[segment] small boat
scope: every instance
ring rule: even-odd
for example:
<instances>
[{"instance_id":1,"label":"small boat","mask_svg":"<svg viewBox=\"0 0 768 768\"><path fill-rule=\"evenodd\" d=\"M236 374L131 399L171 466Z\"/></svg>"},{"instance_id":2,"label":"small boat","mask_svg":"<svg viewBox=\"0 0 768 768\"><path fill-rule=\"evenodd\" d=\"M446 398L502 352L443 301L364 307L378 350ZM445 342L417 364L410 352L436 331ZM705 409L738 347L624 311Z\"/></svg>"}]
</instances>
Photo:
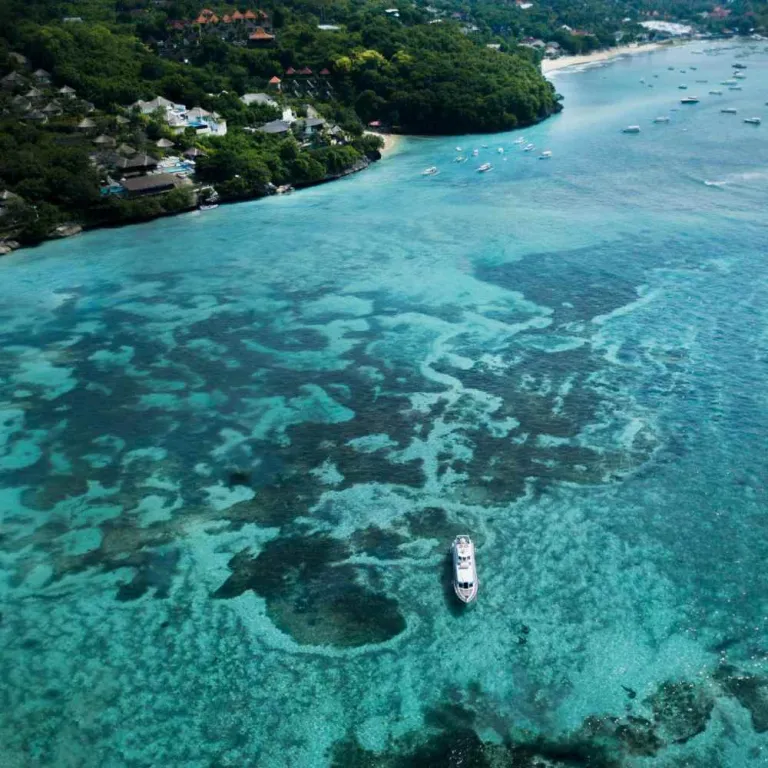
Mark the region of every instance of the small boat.
<instances>
[{"instance_id":1,"label":"small boat","mask_svg":"<svg viewBox=\"0 0 768 768\"><path fill-rule=\"evenodd\" d=\"M688 70L682 69L681 68L680 73L685 74L687 71Z\"/></svg>"},{"instance_id":2,"label":"small boat","mask_svg":"<svg viewBox=\"0 0 768 768\"><path fill-rule=\"evenodd\" d=\"M548 159L552 157L552 151L550 150L545 150L539 155L539 159Z\"/></svg>"},{"instance_id":3,"label":"small boat","mask_svg":"<svg viewBox=\"0 0 768 768\"><path fill-rule=\"evenodd\" d=\"M677 87L682 90L687 90L688 86L684 84L682 84Z\"/></svg>"},{"instance_id":4,"label":"small boat","mask_svg":"<svg viewBox=\"0 0 768 768\"><path fill-rule=\"evenodd\" d=\"M723 94L722 90L710 90L709 93L711 95L723 95Z\"/></svg>"},{"instance_id":5,"label":"small boat","mask_svg":"<svg viewBox=\"0 0 768 768\"><path fill-rule=\"evenodd\" d=\"M462 148L457 146L455 149L456 152L461 152L462 150Z\"/></svg>"},{"instance_id":6,"label":"small boat","mask_svg":"<svg viewBox=\"0 0 768 768\"><path fill-rule=\"evenodd\" d=\"M439 172L437 167L435 166L431 166L423 171L421 175L424 176L428 176L437 175Z\"/></svg>"},{"instance_id":7,"label":"small boat","mask_svg":"<svg viewBox=\"0 0 768 768\"><path fill-rule=\"evenodd\" d=\"M641 83L645 83L646 82L645 78L641 78L639 82Z\"/></svg>"},{"instance_id":8,"label":"small boat","mask_svg":"<svg viewBox=\"0 0 768 768\"><path fill-rule=\"evenodd\" d=\"M199 205L198 208L201 211L206 211L213 210L219 207L219 203L205 203Z\"/></svg>"},{"instance_id":9,"label":"small boat","mask_svg":"<svg viewBox=\"0 0 768 768\"><path fill-rule=\"evenodd\" d=\"M670 71L674 71L675 67L673 66L669 66L668 69Z\"/></svg>"},{"instance_id":10,"label":"small boat","mask_svg":"<svg viewBox=\"0 0 768 768\"><path fill-rule=\"evenodd\" d=\"M725 181L721 181L705 180L704 183L706 186L715 187L720 187L725 186L726 182Z\"/></svg>"},{"instance_id":11,"label":"small boat","mask_svg":"<svg viewBox=\"0 0 768 768\"><path fill-rule=\"evenodd\" d=\"M742 70L747 68L747 65L746 65L742 63L734 63L733 66L734 69L740 69Z\"/></svg>"},{"instance_id":12,"label":"small boat","mask_svg":"<svg viewBox=\"0 0 768 768\"><path fill-rule=\"evenodd\" d=\"M524 137L520 137L520 138L514 140L513 143L514 144L519 145L525 143L525 141Z\"/></svg>"},{"instance_id":13,"label":"small boat","mask_svg":"<svg viewBox=\"0 0 768 768\"><path fill-rule=\"evenodd\" d=\"M504 154L504 149L501 147L500 146L497 150L498 154Z\"/></svg>"},{"instance_id":14,"label":"small boat","mask_svg":"<svg viewBox=\"0 0 768 768\"><path fill-rule=\"evenodd\" d=\"M478 167L478 172L485 172L489 171L493 168L492 167L491 163L485 163Z\"/></svg>"},{"instance_id":15,"label":"small boat","mask_svg":"<svg viewBox=\"0 0 768 768\"><path fill-rule=\"evenodd\" d=\"M485 144L480 146L482 146L482 148L487 149L489 145Z\"/></svg>"},{"instance_id":16,"label":"small boat","mask_svg":"<svg viewBox=\"0 0 768 768\"><path fill-rule=\"evenodd\" d=\"M725 108L720 110L722 114L737 114L737 109L735 108Z\"/></svg>"},{"instance_id":17,"label":"small boat","mask_svg":"<svg viewBox=\"0 0 768 768\"><path fill-rule=\"evenodd\" d=\"M695 66L689 66L689 69L693 71L696 71L697 69L697 67Z\"/></svg>"},{"instance_id":18,"label":"small boat","mask_svg":"<svg viewBox=\"0 0 768 768\"><path fill-rule=\"evenodd\" d=\"M532 143L530 143L525 146L523 151L528 152L532 151L535 147L536 146Z\"/></svg>"},{"instance_id":19,"label":"small boat","mask_svg":"<svg viewBox=\"0 0 768 768\"><path fill-rule=\"evenodd\" d=\"M636 134L641 132L641 129L639 125L631 125L623 129L622 132L628 134Z\"/></svg>"},{"instance_id":20,"label":"small boat","mask_svg":"<svg viewBox=\"0 0 768 768\"><path fill-rule=\"evenodd\" d=\"M467 161L467 158L464 156L457 156L454 161L456 163L463 163Z\"/></svg>"},{"instance_id":21,"label":"small boat","mask_svg":"<svg viewBox=\"0 0 768 768\"><path fill-rule=\"evenodd\" d=\"M657 124L665 123L669 123L671 119L667 116L659 116L654 119L653 122Z\"/></svg>"},{"instance_id":22,"label":"small boat","mask_svg":"<svg viewBox=\"0 0 768 768\"><path fill-rule=\"evenodd\" d=\"M455 593L462 602L467 604L476 599L478 590L478 582L476 566L474 545L469 536L461 535L456 537L451 546L453 584Z\"/></svg>"},{"instance_id":23,"label":"small boat","mask_svg":"<svg viewBox=\"0 0 768 768\"><path fill-rule=\"evenodd\" d=\"M696 83L704 84L708 82L708 80L704 79L698 79L697 78Z\"/></svg>"},{"instance_id":24,"label":"small boat","mask_svg":"<svg viewBox=\"0 0 768 768\"><path fill-rule=\"evenodd\" d=\"M294 187L288 184L284 184L286 185L281 185L276 188L276 194L288 194L294 191Z\"/></svg>"},{"instance_id":25,"label":"small boat","mask_svg":"<svg viewBox=\"0 0 768 768\"><path fill-rule=\"evenodd\" d=\"M679 102L682 104L695 104L699 103L699 99L696 97L685 97Z\"/></svg>"},{"instance_id":26,"label":"small boat","mask_svg":"<svg viewBox=\"0 0 768 768\"><path fill-rule=\"evenodd\" d=\"M744 123L755 125L760 125L761 123L761 118L757 117L751 117L753 118L748 118L744 119Z\"/></svg>"},{"instance_id":27,"label":"small boat","mask_svg":"<svg viewBox=\"0 0 768 768\"><path fill-rule=\"evenodd\" d=\"M738 80L742 80L746 79L746 75L745 75L741 73L734 73L734 79Z\"/></svg>"},{"instance_id":28,"label":"small boat","mask_svg":"<svg viewBox=\"0 0 768 768\"><path fill-rule=\"evenodd\" d=\"M741 91L743 87L739 86L729 86L729 90L734 91Z\"/></svg>"},{"instance_id":29,"label":"small boat","mask_svg":"<svg viewBox=\"0 0 768 768\"><path fill-rule=\"evenodd\" d=\"M728 86L737 84L737 81L734 79L728 79L730 80L722 81L721 84L724 85L728 85Z\"/></svg>"}]
</instances>

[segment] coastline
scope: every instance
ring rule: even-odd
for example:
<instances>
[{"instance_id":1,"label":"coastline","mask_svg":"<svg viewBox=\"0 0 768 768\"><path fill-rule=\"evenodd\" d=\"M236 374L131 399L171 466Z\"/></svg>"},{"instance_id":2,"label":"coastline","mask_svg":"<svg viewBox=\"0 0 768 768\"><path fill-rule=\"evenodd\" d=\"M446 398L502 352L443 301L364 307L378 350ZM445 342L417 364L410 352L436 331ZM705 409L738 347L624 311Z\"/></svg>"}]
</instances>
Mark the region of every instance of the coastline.
<instances>
[{"instance_id":1,"label":"coastline","mask_svg":"<svg viewBox=\"0 0 768 768\"><path fill-rule=\"evenodd\" d=\"M650 43L642 45L629 45L597 51L590 54L574 56L566 56L555 59L546 59L541 62L541 71L544 76L574 66L604 62L623 56L652 52L671 45L672 41L660 43Z\"/></svg>"},{"instance_id":2,"label":"coastline","mask_svg":"<svg viewBox=\"0 0 768 768\"><path fill-rule=\"evenodd\" d=\"M384 144L380 151L381 157L383 158L394 153L397 149L403 137L399 134L381 133L365 129L364 134L378 136L383 140Z\"/></svg>"}]
</instances>

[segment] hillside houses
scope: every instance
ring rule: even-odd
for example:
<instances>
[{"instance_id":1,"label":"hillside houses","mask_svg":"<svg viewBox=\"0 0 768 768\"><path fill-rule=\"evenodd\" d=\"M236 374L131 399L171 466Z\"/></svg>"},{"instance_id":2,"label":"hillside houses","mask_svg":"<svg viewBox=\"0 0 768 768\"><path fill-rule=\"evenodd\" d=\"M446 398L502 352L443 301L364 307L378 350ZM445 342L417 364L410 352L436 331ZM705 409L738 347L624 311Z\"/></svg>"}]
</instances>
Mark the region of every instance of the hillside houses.
<instances>
[{"instance_id":1,"label":"hillside houses","mask_svg":"<svg viewBox=\"0 0 768 768\"><path fill-rule=\"evenodd\" d=\"M162 97L157 97L148 101L139 100L130 106L144 115L152 115L159 112L165 121L174 133L180 133L189 128L193 129L199 135L225 136L227 132L227 124L225 119L215 112L210 112L199 107L188 110L185 105L172 102Z\"/></svg>"},{"instance_id":2,"label":"hillside houses","mask_svg":"<svg viewBox=\"0 0 768 768\"><path fill-rule=\"evenodd\" d=\"M193 20L172 20L168 22L169 39L165 45L169 43L173 47L195 44L205 37L213 37L237 45L256 47L268 47L274 43L275 37L270 16L264 11L259 9L242 12L238 10L217 13L208 8L203 8Z\"/></svg>"}]
</instances>

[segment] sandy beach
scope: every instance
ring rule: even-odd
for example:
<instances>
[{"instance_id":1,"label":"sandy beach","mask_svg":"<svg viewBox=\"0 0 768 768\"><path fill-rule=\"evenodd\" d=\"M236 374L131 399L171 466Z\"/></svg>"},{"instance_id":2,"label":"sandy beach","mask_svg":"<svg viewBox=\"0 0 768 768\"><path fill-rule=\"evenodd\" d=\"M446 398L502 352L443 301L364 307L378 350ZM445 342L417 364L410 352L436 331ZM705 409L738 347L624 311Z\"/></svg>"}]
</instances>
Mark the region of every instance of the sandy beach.
<instances>
[{"instance_id":1,"label":"sandy beach","mask_svg":"<svg viewBox=\"0 0 768 768\"><path fill-rule=\"evenodd\" d=\"M380 136L384 142L384 145L381 150L382 157L392 154L396 149L402 138L402 136L395 134L387 134L366 130L365 133Z\"/></svg>"},{"instance_id":2,"label":"sandy beach","mask_svg":"<svg viewBox=\"0 0 768 768\"><path fill-rule=\"evenodd\" d=\"M620 56L652 52L669 44L667 43L649 43L642 45L628 45L595 52L587 55L571 56L566 56L555 59L546 59L541 62L542 73L546 75L552 72L573 66L595 63L611 60Z\"/></svg>"}]
</instances>

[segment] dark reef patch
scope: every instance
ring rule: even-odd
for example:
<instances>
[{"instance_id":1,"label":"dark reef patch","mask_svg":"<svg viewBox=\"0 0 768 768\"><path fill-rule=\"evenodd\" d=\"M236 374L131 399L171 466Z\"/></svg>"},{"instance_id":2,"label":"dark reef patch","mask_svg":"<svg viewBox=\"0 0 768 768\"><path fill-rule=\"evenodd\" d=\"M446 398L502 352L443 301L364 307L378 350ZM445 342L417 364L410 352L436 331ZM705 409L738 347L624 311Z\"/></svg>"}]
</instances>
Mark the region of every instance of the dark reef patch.
<instances>
[{"instance_id":1,"label":"dark reef patch","mask_svg":"<svg viewBox=\"0 0 768 768\"><path fill-rule=\"evenodd\" d=\"M749 711L753 727L757 733L764 733L768 731L768 679L755 675L742 672L732 665L722 663L715 674L715 679L725 691L737 699L742 706Z\"/></svg>"},{"instance_id":2,"label":"dark reef patch","mask_svg":"<svg viewBox=\"0 0 768 768\"><path fill-rule=\"evenodd\" d=\"M636 287L644 281L641 265L626 257L627 249L617 251L624 257L616 263L616 243L601 248L580 249L569 252L543 253L531 254L521 261L491 266L479 266L474 273L478 279L498 285L508 290L522 292L527 300L555 309L556 315L564 320L586 320L608 313L638 299ZM559 279L553 281L550 276L557 274ZM637 250L630 247L629 252Z\"/></svg>"},{"instance_id":3,"label":"dark reef patch","mask_svg":"<svg viewBox=\"0 0 768 768\"><path fill-rule=\"evenodd\" d=\"M354 566L344 562L352 553L343 542L316 536L281 538L268 543L255 559L246 549L235 555L228 564L233 573L213 595L217 598L233 598L250 589L266 600L268 615L275 625L302 644L328 644L340 647L351 647L383 642L396 636L405 629L405 622L396 601L359 583L359 579L372 569L368 566Z\"/></svg>"}]
</instances>

